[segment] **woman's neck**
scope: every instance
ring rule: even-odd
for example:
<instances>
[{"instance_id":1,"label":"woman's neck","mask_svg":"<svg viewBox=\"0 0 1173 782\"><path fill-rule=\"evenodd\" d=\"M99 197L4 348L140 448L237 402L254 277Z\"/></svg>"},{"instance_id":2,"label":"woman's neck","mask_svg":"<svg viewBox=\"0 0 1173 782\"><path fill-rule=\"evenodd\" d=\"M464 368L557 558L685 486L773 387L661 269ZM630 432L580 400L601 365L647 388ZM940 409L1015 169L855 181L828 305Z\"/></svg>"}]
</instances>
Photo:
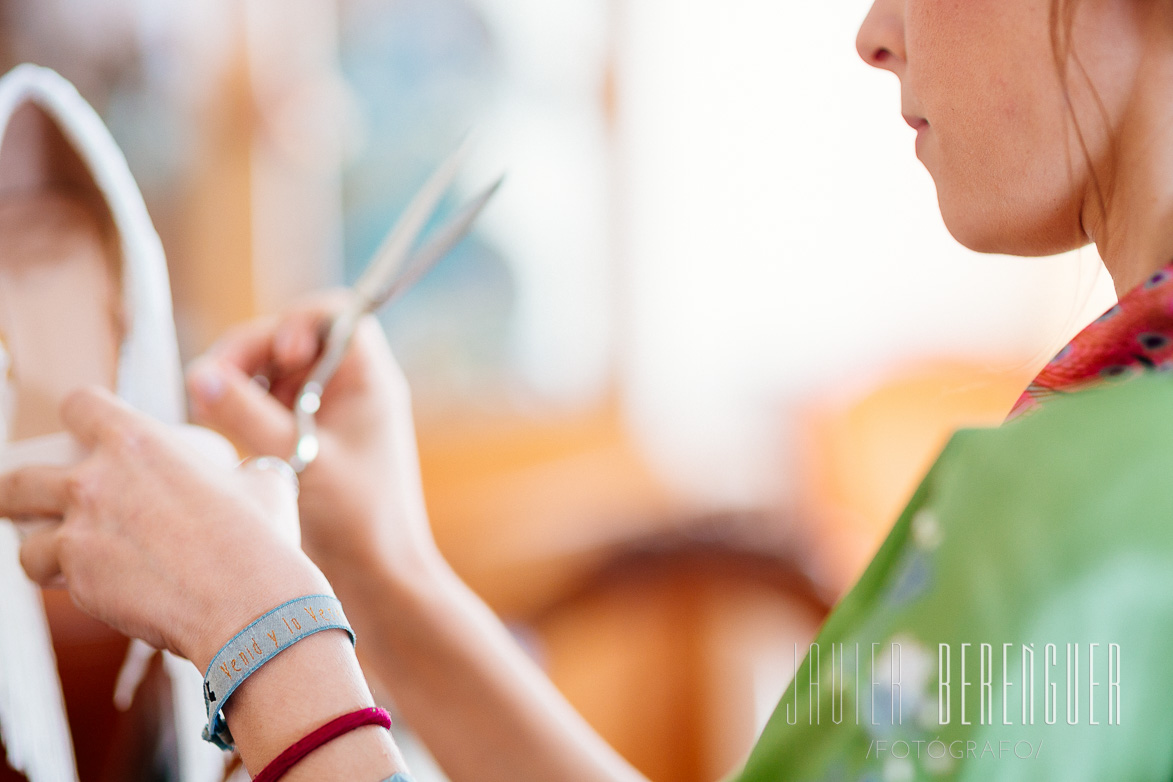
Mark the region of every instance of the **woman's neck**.
<instances>
[{"instance_id":1,"label":"woman's neck","mask_svg":"<svg viewBox=\"0 0 1173 782\"><path fill-rule=\"evenodd\" d=\"M1113 280L1117 294L1121 296L1173 260L1173 47L1167 39L1158 46L1149 46L1131 96L1118 120L1111 162L1102 168L1100 180L1104 202L1101 209L1100 196L1091 187L1083 209L1084 227L1096 245Z\"/></svg>"}]
</instances>

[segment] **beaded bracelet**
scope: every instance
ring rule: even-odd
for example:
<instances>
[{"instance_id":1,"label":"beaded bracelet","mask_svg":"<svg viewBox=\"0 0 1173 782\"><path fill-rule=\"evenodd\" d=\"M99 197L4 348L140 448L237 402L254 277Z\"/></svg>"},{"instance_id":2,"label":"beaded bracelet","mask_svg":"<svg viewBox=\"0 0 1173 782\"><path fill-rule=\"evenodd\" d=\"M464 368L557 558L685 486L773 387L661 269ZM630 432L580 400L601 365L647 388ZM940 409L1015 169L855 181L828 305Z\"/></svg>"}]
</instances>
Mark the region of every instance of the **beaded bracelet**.
<instances>
[{"instance_id":1,"label":"beaded bracelet","mask_svg":"<svg viewBox=\"0 0 1173 782\"><path fill-rule=\"evenodd\" d=\"M315 633L332 629L343 629L354 644L355 636L338 600L330 595L313 595L289 601L273 609L251 623L227 643L214 657L204 677L204 693L208 722L203 731L203 738L226 750L234 749L233 740L222 712L230 697L245 679L284 650Z\"/></svg>"}]
</instances>

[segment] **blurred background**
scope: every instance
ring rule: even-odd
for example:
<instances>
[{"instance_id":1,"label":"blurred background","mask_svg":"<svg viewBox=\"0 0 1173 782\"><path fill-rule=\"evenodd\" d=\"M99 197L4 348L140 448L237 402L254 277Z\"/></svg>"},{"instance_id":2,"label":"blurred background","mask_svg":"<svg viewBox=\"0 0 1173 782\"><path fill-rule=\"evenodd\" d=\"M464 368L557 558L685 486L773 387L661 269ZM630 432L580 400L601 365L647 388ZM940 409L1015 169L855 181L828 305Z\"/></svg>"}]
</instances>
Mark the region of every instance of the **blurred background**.
<instances>
[{"instance_id":1,"label":"blurred background","mask_svg":"<svg viewBox=\"0 0 1173 782\"><path fill-rule=\"evenodd\" d=\"M457 570L505 618L563 691L607 739L656 782L713 780L733 767L749 748L827 610L857 576L952 429L998 423L1032 375L1067 339L1114 300L1094 250L1050 260L977 256L955 245L940 222L931 180L914 157L913 134L900 118L897 81L859 62L852 42L869 2L799 3L744 0L6 0L0 4L0 50L7 65L29 60L58 69L98 108L125 151L168 252L182 353L190 361L232 323L279 308L307 291L352 280L425 175L473 128L478 139L469 190L506 170L507 184L470 238L384 319L389 336L414 388L424 480L437 539ZM419 782L444 779L408 736Z\"/></svg>"}]
</instances>

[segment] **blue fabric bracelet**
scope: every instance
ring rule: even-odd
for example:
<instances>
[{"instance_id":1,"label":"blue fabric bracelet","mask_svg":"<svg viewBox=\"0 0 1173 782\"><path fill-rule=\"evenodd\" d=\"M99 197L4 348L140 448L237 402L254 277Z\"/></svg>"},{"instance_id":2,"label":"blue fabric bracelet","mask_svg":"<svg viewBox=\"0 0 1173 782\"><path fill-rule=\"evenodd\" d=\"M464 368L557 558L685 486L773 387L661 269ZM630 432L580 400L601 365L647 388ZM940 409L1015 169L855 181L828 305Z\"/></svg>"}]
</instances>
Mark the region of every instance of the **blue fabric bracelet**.
<instances>
[{"instance_id":1,"label":"blue fabric bracelet","mask_svg":"<svg viewBox=\"0 0 1173 782\"><path fill-rule=\"evenodd\" d=\"M315 633L332 629L345 630L354 645L355 636L338 600L330 595L313 595L289 601L273 609L251 623L235 636L215 655L204 677L204 697L209 721L202 733L204 739L226 750L234 749L232 737L222 712L230 697L245 679L284 650Z\"/></svg>"}]
</instances>

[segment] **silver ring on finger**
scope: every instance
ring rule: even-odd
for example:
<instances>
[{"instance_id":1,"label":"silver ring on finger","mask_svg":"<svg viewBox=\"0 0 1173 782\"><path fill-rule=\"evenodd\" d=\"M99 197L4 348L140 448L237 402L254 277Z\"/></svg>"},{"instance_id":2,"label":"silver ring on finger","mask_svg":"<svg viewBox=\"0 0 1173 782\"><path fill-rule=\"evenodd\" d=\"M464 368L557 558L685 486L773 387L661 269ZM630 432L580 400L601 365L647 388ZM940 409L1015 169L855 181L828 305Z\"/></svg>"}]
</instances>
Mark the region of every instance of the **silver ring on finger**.
<instances>
[{"instance_id":1,"label":"silver ring on finger","mask_svg":"<svg viewBox=\"0 0 1173 782\"><path fill-rule=\"evenodd\" d=\"M251 456L241 461L237 466L238 470L250 469L260 471L271 471L278 474L289 483L293 490L295 499L299 494L300 483L296 472L289 463L277 456Z\"/></svg>"}]
</instances>

